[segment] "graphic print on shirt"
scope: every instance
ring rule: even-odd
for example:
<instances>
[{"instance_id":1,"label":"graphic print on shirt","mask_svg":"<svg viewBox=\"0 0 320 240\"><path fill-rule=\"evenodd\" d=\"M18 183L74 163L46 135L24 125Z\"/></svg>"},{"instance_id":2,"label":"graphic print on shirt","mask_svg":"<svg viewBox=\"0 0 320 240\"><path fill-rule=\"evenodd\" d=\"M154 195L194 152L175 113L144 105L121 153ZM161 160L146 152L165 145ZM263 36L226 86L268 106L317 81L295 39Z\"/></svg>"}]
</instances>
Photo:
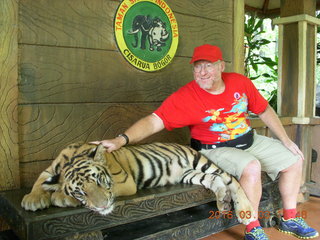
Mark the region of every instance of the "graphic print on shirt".
<instances>
[{"instance_id":1,"label":"graphic print on shirt","mask_svg":"<svg viewBox=\"0 0 320 240\"><path fill-rule=\"evenodd\" d=\"M234 139L243 135L250 131L251 129L247 123L246 119L247 113L248 100L246 94L241 95L238 93L234 93L234 100L231 110L223 112L226 109L222 108L215 110L216 109L207 110L206 113L210 113L211 115L206 117L201 120L204 122L214 121L209 130L219 134L219 139L217 139L221 142Z\"/></svg>"},{"instance_id":2,"label":"graphic print on shirt","mask_svg":"<svg viewBox=\"0 0 320 240\"><path fill-rule=\"evenodd\" d=\"M224 110L224 108L221 108L217 110L207 110L206 112L211 114L211 115L203 119L204 122L207 122L211 120L214 121L220 120L223 118L219 117L222 110Z\"/></svg>"}]
</instances>

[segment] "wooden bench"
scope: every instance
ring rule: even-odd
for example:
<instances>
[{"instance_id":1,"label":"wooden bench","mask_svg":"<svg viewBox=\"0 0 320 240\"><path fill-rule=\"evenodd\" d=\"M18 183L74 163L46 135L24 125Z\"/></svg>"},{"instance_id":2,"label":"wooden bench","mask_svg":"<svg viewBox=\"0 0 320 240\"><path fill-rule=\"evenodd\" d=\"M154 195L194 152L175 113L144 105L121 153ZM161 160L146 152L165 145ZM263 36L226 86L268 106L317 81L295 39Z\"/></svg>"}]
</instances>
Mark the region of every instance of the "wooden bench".
<instances>
[{"instance_id":1,"label":"wooden bench","mask_svg":"<svg viewBox=\"0 0 320 240\"><path fill-rule=\"evenodd\" d=\"M173 186L141 190L135 195L127 197L118 197L115 209L110 215L103 216L81 207L75 208L63 208L51 207L45 210L33 212L23 210L20 205L21 199L29 190L24 189L8 191L0 193L0 214L10 226L12 230L0 233L0 240L14 239L27 240L38 240L61 239L65 240L78 239L106 239L110 240L143 239L197 239L226 229L232 226L239 224L234 215L217 216L210 219L211 211L217 211L214 194L200 186L178 184ZM280 208L280 198L276 181L272 182L267 176L263 174L263 194L260 206L261 212L270 212L272 217L260 219L263 226L271 226L275 224L274 212Z\"/></svg>"}]
</instances>

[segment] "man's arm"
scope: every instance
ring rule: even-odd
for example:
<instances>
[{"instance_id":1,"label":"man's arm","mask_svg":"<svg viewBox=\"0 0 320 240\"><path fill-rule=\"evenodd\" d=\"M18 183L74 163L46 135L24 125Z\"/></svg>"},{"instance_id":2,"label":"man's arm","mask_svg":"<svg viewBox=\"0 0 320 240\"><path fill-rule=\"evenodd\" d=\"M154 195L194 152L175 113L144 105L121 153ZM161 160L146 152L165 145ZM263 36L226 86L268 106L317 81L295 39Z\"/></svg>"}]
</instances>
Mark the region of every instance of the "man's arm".
<instances>
[{"instance_id":1,"label":"man's arm","mask_svg":"<svg viewBox=\"0 0 320 240\"><path fill-rule=\"evenodd\" d=\"M129 128L124 133L128 136L130 144L131 143L136 143L164 129L164 125L162 119L155 115L155 114L151 114L141 119L135 123ZM106 148L108 152L111 152L120 148L126 144L126 139L120 136L113 139L92 142L92 143L97 144L101 144Z\"/></svg>"},{"instance_id":2,"label":"man's arm","mask_svg":"<svg viewBox=\"0 0 320 240\"><path fill-rule=\"evenodd\" d=\"M295 154L299 155L303 160L304 158L303 154L299 148L288 136L280 120L277 115L273 109L270 105L268 105L265 111L259 115L260 118L266 125L279 139L287 148Z\"/></svg>"}]
</instances>

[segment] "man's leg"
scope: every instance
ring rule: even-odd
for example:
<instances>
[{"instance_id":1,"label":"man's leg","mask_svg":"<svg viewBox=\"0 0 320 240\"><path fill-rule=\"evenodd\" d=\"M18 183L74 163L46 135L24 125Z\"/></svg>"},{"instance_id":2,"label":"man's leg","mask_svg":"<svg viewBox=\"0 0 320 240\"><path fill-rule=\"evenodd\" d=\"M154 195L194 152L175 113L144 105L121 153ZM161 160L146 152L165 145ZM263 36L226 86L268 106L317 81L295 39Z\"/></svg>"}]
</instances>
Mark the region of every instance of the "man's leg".
<instances>
[{"instance_id":1,"label":"man's leg","mask_svg":"<svg viewBox=\"0 0 320 240\"><path fill-rule=\"evenodd\" d=\"M282 200L284 210L285 209L292 209L296 208L297 204L297 198L299 191L301 182L302 170L302 165L303 163L301 159L291 166L281 171L281 172L279 180L279 188Z\"/></svg>"},{"instance_id":2,"label":"man's leg","mask_svg":"<svg viewBox=\"0 0 320 240\"><path fill-rule=\"evenodd\" d=\"M247 196L253 207L255 212L256 221L253 222L246 226L246 230L245 237L246 240L268 240L268 238L261 227L258 218L258 208L262 193L261 176L261 166L259 161L251 154L242 150L230 148L220 148L213 150L203 150L200 152L210 159L218 166L223 169L230 174L236 177Z\"/></svg>"},{"instance_id":3,"label":"man's leg","mask_svg":"<svg viewBox=\"0 0 320 240\"><path fill-rule=\"evenodd\" d=\"M251 202L255 212L255 218L258 219L258 210L262 192L261 173L261 166L258 160L254 160L249 163L245 168L243 172L239 181L240 184L247 196L250 202Z\"/></svg>"},{"instance_id":4,"label":"man's leg","mask_svg":"<svg viewBox=\"0 0 320 240\"><path fill-rule=\"evenodd\" d=\"M261 179L261 166L259 161L251 154L242 150L231 148L218 148L213 150L202 150L201 153L207 157L223 170L236 177L254 208L256 215L258 215L258 207L262 192Z\"/></svg>"},{"instance_id":5,"label":"man's leg","mask_svg":"<svg viewBox=\"0 0 320 240\"><path fill-rule=\"evenodd\" d=\"M279 230L286 233L291 234L299 238L314 238L318 236L318 232L314 229L308 226L304 219L296 216L297 197L299 192L301 180L302 172L302 167L303 163L301 159L291 166L281 171L279 182L279 188L282 199L283 205L283 217L280 222L279 226Z\"/></svg>"},{"instance_id":6,"label":"man's leg","mask_svg":"<svg viewBox=\"0 0 320 240\"><path fill-rule=\"evenodd\" d=\"M250 223L251 224L246 225L246 230L245 239L253 240L268 239L261 227L258 218L259 205L262 193L261 170L261 166L259 160L253 160L245 167L239 180L239 182L247 196L253 207L255 212L254 216L256 220Z\"/></svg>"},{"instance_id":7,"label":"man's leg","mask_svg":"<svg viewBox=\"0 0 320 240\"><path fill-rule=\"evenodd\" d=\"M244 151L248 151L256 157L260 162L262 170L267 172L270 177L274 180L280 172L279 186L280 194L282 199L284 216L280 221L278 229L283 232L294 235L299 238L314 238L319 235L316 230L308 226L304 219L296 216L297 197L300 189L302 170L302 161L299 156L294 154L281 143L280 141L263 136L255 135L255 141L251 148Z\"/></svg>"}]
</instances>

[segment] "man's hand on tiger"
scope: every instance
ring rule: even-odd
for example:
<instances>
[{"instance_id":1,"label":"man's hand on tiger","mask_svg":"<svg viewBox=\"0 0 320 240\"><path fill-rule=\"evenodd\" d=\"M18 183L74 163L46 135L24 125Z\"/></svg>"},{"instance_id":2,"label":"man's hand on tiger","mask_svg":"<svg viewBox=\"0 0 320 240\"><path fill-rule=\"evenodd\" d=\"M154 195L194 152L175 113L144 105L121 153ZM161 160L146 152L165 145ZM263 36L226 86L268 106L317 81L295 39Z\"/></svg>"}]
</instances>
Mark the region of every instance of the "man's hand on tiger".
<instances>
[{"instance_id":1,"label":"man's hand on tiger","mask_svg":"<svg viewBox=\"0 0 320 240\"><path fill-rule=\"evenodd\" d=\"M107 152L111 152L117 150L123 146L125 145L124 139L119 137L112 139L109 140L93 141L89 143L97 145L101 144L106 148Z\"/></svg>"}]
</instances>

